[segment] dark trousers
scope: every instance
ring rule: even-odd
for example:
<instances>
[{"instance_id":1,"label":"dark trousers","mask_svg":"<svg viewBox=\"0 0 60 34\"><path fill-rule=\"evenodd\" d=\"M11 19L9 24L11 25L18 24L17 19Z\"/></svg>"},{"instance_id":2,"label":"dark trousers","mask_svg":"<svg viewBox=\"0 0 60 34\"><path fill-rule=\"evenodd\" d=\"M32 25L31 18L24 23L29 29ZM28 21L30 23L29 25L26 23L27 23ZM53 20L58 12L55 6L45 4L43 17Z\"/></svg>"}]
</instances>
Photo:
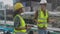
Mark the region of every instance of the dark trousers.
<instances>
[{"instance_id":1,"label":"dark trousers","mask_svg":"<svg viewBox=\"0 0 60 34\"><path fill-rule=\"evenodd\" d=\"M33 34L33 31L31 31L27 34Z\"/></svg>"}]
</instances>

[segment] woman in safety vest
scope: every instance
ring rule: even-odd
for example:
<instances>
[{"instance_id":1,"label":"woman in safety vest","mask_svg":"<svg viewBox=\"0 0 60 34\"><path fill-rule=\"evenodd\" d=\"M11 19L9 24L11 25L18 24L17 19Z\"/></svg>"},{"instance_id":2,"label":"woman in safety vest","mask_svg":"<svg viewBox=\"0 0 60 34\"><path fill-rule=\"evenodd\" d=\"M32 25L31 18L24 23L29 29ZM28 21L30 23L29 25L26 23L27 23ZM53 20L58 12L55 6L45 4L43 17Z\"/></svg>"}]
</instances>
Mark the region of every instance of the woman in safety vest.
<instances>
[{"instance_id":1,"label":"woman in safety vest","mask_svg":"<svg viewBox=\"0 0 60 34\"><path fill-rule=\"evenodd\" d=\"M38 29L38 34L47 34L47 30L45 29L47 29L48 17L48 12L46 11L46 7L47 1L45 0L41 0L40 5L41 5L41 9L36 12L35 17L36 18L34 18L37 23Z\"/></svg>"}]
</instances>

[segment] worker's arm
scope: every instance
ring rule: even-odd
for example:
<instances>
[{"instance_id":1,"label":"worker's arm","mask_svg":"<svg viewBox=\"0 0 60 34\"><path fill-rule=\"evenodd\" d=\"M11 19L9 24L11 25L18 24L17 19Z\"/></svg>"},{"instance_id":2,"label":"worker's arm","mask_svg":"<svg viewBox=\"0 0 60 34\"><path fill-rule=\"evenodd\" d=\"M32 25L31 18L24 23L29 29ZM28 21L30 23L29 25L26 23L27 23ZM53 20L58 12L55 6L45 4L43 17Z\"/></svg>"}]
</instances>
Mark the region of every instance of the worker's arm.
<instances>
[{"instance_id":1,"label":"worker's arm","mask_svg":"<svg viewBox=\"0 0 60 34\"><path fill-rule=\"evenodd\" d=\"M55 19L52 19L48 17L47 22L50 23L55 22Z\"/></svg>"},{"instance_id":2,"label":"worker's arm","mask_svg":"<svg viewBox=\"0 0 60 34\"><path fill-rule=\"evenodd\" d=\"M17 30L22 30L27 28L25 27L21 27L20 25L20 28L17 24L15 28Z\"/></svg>"},{"instance_id":3,"label":"worker's arm","mask_svg":"<svg viewBox=\"0 0 60 34\"><path fill-rule=\"evenodd\" d=\"M14 29L18 30L23 30L27 28L25 27L18 27Z\"/></svg>"},{"instance_id":4,"label":"worker's arm","mask_svg":"<svg viewBox=\"0 0 60 34\"><path fill-rule=\"evenodd\" d=\"M26 29L26 27L21 27L20 28L21 24L19 17L16 17L14 21L14 28L17 30Z\"/></svg>"},{"instance_id":5,"label":"worker's arm","mask_svg":"<svg viewBox=\"0 0 60 34\"><path fill-rule=\"evenodd\" d=\"M49 17L49 12L48 15L47 21L48 23L52 21L51 20Z\"/></svg>"},{"instance_id":6,"label":"worker's arm","mask_svg":"<svg viewBox=\"0 0 60 34\"><path fill-rule=\"evenodd\" d=\"M19 19L17 19L19 18L15 19L14 24L14 28L17 30L29 29L32 28L28 25L21 27L21 24Z\"/></svg>"},{"instance_id":7,"label":"worker's arm","mask_svg":"<svg viewBox=\"0 0 60 34\"><path fill-rule=\"evenodd\" d=\"M47 21L49 24L49 12L48 15Z\"/></svg>"},{"instance_id":8,"label":"worker's arm","mask_svg":"<svg viewBox=\"0 0 60 34\"><path fill-rule=\"evenodd\" d=\"M27 25L24 27L20 27L14 28L17 30L29 29L31 28L31 25Z\"/></svg>"},{"instance_id":9,"label":"worker's arm","mask_svg":"<svg viewBox=\"0 0 60 34\"><path fill-rule=\"evenodd\" d=\"M38 14L38 10L37 10L34 15L34 21L37 22Z\"/></svg>"},{"instance_id":10,"label":"worker's arm","mask_svg":"<svg viewBox=\"0 0 60 34\"><path fill-rule=\"evenodd\" d=\"M19 30L27 29L27 30L31 28L31 25L26 25L26 27L19 27L14 29Z\"/></svg>"},{"instance_id":11,"label":"worker's arm","mask_svg":"<svg viewBox=\"0 0 60 34\"><path fill-rule=\"evenodd\" d=\"M47 23L49 23L49 14L50 14L46 9L46 11L48 14Z\"/></svg>"},{"instance_id":12,"label":"worker's arm","mask_svg":"<svg viewBox=\"0 0 60 34\"><path fill-rule=\"evenodd\" d=\"M15 28L17 30L25 29L25 27L19 27L19 23L18 26L16 23Z\"/></svg>"}]
</instances>

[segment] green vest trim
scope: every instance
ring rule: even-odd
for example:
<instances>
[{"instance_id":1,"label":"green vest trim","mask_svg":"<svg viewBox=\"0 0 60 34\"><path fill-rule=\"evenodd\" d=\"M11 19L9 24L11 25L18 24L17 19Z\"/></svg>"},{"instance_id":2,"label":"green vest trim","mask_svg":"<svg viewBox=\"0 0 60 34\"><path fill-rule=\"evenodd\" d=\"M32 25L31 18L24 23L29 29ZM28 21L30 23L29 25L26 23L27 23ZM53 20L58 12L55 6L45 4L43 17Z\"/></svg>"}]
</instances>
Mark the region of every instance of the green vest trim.
<instances>
[{"instance_id":1,"label":"green vest trim","mask_svg":"<svg viewBox=\"0 0 60 34\"><path fill-rule=\"evenodd\" d=\"M38 22L42 23L37 25L42 28L43 27L47 27L47 23L48 13L46 10L46 15L44 15L43 11L40 10L38 13Z\"/></svg>"}]
</instances>

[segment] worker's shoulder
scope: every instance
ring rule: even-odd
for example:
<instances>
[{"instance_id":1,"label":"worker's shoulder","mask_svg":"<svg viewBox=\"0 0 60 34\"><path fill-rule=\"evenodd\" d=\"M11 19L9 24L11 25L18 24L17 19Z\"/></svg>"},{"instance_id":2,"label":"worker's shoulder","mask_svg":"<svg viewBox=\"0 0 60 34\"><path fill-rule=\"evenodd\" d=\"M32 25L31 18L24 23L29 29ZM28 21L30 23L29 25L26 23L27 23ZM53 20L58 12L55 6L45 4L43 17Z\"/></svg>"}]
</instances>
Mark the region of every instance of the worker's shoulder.
<instances>
[{"instance_id":1,"label":"worker's shoulder","mask_svg":"<svg viewBox=\"0 0 60 34\"><path fill-rule=\"evenodd\" d=\"M35 11L37 12L41 10L39 10L39 9Z\"/></svg>"}]
</instances>

